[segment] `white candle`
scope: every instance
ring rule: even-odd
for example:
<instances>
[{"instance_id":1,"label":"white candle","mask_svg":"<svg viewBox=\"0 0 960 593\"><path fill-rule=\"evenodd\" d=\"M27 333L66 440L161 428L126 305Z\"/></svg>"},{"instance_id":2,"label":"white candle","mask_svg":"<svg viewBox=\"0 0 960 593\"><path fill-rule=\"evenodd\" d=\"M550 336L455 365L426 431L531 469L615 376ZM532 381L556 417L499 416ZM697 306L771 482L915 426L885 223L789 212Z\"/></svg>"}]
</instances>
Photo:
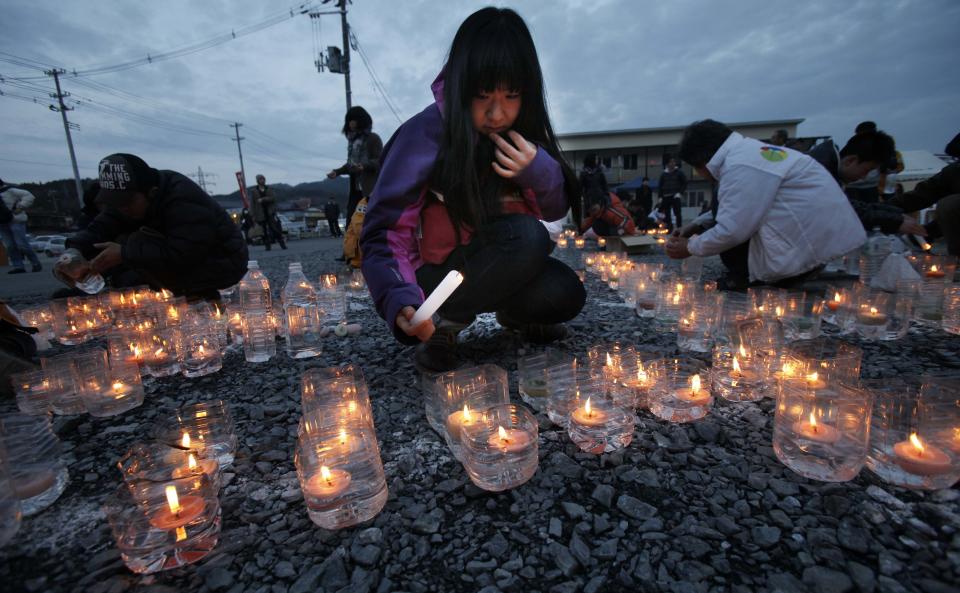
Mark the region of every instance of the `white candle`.
<instances>
[{"instance_id":1,"label":"white candle","mask_svg":"<svg viewBox=\"0 0 960 593\"><path fill-rule=\"evenodd\" d=\"M414 326L416 326L432 317L435 313L463 281L463 276L458 272L454 270L449 272L443 280L431 294L427 298L414 315L410 322Z\"/></svg>"}]
</instances>

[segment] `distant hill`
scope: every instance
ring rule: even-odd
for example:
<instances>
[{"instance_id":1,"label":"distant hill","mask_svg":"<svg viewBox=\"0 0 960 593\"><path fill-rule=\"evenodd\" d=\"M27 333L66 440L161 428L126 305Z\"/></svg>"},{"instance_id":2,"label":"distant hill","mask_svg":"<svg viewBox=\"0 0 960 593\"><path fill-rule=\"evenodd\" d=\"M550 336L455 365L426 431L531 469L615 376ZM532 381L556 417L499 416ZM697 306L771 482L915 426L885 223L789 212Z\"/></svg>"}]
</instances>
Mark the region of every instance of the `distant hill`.
<instances>
[{"instance_id":1,"label":"distant hill","mask_svg":"<svg viewBox=\"0 0 960 593\"><path fill-rule=\"evenodd\" d=\"M341 210L345 211L349 193L349 180L346 176L335 179L327 179L301 183L294 186L280 183L276 184L269 184L273 189L282 210L293 209L298 209L309 200L310 207L321 207L332 197L340 204ZM239 189L229 194L220 194L211 196L226 208L241 208L242 204Z\"/></svg>"}]
</instances>

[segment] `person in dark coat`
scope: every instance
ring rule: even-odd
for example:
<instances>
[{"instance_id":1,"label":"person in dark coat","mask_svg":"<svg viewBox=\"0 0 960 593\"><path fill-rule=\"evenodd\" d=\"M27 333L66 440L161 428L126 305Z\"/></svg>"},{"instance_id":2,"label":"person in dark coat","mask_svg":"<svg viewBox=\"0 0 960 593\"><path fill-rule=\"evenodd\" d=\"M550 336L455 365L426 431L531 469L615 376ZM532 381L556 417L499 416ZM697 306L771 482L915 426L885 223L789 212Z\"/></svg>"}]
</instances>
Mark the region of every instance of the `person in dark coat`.
<instances>
[{"instance_id":1,"label":"person in dark coat","mask_svg":"<svg viewBox=\"0 0 960 593\"><path fill-rule=\"evenodd\" d=\"M327 220L330 232L332 237L339 237L343 235L343 233L339 225L340 206L333 198L330 198L324 207L324 213Z\"/></svg>"},{"instance_id":2,"label":"person in dark coat","mask_svg":"<svg viewBox=\"0 0 960 593\"><path fill-rule=\"evenodd\" d=\"M332 179L345 174L350 176L350 192L347 206L346 223L348 227L357 205L362 198L370 196L376 184L380 169L380 156L383 149L382 139L372 131L373 122L368 112L362 106L353 106L346 112L342 132L348 141L348 160L344 165L329 172L327 177Z\"/></svg>"},{"instance_id":3,"label":"person in dark coat","mask_svg":"<svg viewBox=\"0 0 960 593\"><path fill-rule=\"evenodd\" d=\"M687 178L678 166L676 159L668 156L666 168L659 178L658 189L660 200L660 209L663 214L668 229L678 228L682 227L682 199L687 187ZM670 215L672 211L674 218L672 222Z\"/></svg>"},{"instance_id":4,"label":"person in dark coat","mask_svg":"<svg viewBox=\"0 0 960 593\"><path fill-rule=\"evenodd\" d=\"M153 169L137 156L129 154L112 154L99 162L99 201L106 208L87 227L66 241L66 248L78 250L89 262L90 270L102 274L123 266L156 289L165 288L177 295L200 298L218 299L218 291L236 284L247 271L248 250L240 230L225 210L188 177L174 171Z\"/></svg>"},{"instance_id":5,"label":"person in dark coat","mask_svg":"<svg viewBox=\"0 0 960 593\"><path fill-rule=\"evenodd\" d=\"M601 207L606 207L608 204L607 197L610 192L605 174L602 165L598 163L596 154L590 153L584 156L584 166L579 175L580 188L584 199L583 204L587 207L588 211L583 213L583 217L586 217L592 204L588 203L588 196L594 199L601 197Z\"/></svg>"},{"instance_id":6,"label":"person in dark coat","mask_svg":"<svg viewBox=\"0 0 960 593\"><path fill-rule=\"evenodd\" d=\"M263 241L266 250L271 250L272 242L277 242L283 250L287 249L282 230L277 214L277 204L275 195L272 188L266 185L264 175L258 174L256 178L257 184L248 191L251 203L251 211L257 224L261 226Z\"/></svg>"}]
</instances>

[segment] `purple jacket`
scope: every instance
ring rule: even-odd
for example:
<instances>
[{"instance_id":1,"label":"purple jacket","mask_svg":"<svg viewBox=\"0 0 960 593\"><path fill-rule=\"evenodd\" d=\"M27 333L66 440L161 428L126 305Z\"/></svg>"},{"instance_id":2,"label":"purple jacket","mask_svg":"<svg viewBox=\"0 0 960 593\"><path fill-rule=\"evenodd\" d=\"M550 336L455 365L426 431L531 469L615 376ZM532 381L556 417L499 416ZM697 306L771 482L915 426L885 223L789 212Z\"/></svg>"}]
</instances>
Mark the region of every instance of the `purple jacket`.
<instances>
[{"instance_id":1,"label":"purple jacket","mask_svg":"<svg viewBox=\"0 0 960 593\"><path fill-rule=\"evenodd\" d=\"M423 263L419 250L420 212L424 204L423 195L439 152L443 131L442 101L443 93L443 73L431 85L436 102L402 124L384 148L380 175L367 207L360 242L363 255L362 270L378 312L401 343L416 344L417 338L408 336L396 327L395 319L404 306L418 307L426 297L417 283L415 272ZM561 167L542 147L532 162L514 181L522 188L532 189L545 219L556 220L565 216L568 207Z\"/></svg>"}]
</instances>

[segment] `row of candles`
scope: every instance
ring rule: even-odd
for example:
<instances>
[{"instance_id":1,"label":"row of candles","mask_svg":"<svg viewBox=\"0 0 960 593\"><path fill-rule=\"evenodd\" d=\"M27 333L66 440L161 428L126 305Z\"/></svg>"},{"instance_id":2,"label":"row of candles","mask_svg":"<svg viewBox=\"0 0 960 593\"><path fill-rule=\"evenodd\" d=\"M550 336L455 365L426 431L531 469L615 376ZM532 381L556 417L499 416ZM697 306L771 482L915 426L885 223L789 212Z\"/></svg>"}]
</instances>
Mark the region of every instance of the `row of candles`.
<instances>
[{"instance_id":1,"label":"row of candles","mask_svg":"<svg viewBox=\"0 0 960 593\"><path fill-rule=\"evenodd\" d=\"M125 481L106 501L103 508L124 561L133 572L150 573L194 562L205 556L217 543L220 525L219 494L221 469L232 464L236 446L232 417L224 401L217 400L185 406L161 416L151 431L155 441L135 444L117 463ZM47 415L10 414L0 418L0 443L5 461L0 468L0 546L17 532L20 517L36 513L54 503L66 487L69 477Z\"/></svg>"},{"instance_id":2,"label":"row of candles","mask_svg":"<svg viewBox=\"0 0 960 593\"><path fill-rule=\"evenodd\" d=\"M826 481L852 480L864 465L888 482L909 488L936 489L949 487L960 478L960 412L955 403L960 393L960 384L940 379L927 379L921 388L858 381L861 351L840 341L821 339L796 344L786 355L738 344L716 349L711 368L695 358L664 358L615 345L591 348L585 366L571 355L550 351L519 359L519 395L530 406L545 413L583 451L598 454L624 448L632 441L638 410L645 409L658 418L672 422L691 422L706 417L717 398L732 402L755 401L771 395L777 399L773 445L778 458L788 467L806 477ZM536 471L537 424L525 409L509 403L507 372L490 364L424 378L424 398L427 418L477 485L490 491L518 487ZM764 330L743 327L744 337L758 338ZM518 465L485 470L485 463Z\"/></svg>"}]
</instances>

